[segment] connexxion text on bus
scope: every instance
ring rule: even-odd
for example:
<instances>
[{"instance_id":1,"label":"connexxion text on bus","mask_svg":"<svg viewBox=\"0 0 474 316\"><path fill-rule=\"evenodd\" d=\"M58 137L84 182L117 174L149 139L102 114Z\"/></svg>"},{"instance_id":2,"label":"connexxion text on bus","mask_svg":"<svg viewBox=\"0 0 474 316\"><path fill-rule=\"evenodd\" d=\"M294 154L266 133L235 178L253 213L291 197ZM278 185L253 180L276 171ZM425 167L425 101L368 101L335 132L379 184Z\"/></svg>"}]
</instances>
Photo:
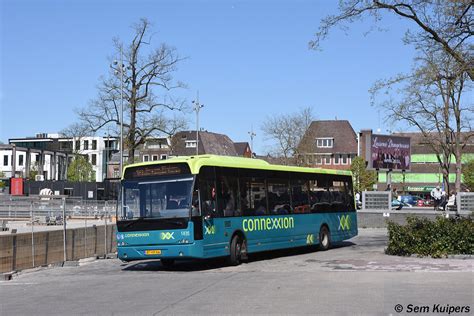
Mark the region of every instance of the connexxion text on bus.
<instances>
[{"instance_id":1,"label":"connexxion text on bus","mask_svg":"<svg viewBox=\"0 0 474 316\"><path fill-rule=\"evenodd\" d=\"M160 259L163 265L172 265L176 259L207 258L227 256L231 264L239 264L249 253L318 244L320 249L327 250L332 242L345 240L357 235L357 225L351 172L275 165L256 159L207 155L191 157L179 157L166 160L142 163L126 166L123 173L121 193L123 204L117 215L117 241L118 257L125 261L149 259Z\"/></svg>"}]
</instances>

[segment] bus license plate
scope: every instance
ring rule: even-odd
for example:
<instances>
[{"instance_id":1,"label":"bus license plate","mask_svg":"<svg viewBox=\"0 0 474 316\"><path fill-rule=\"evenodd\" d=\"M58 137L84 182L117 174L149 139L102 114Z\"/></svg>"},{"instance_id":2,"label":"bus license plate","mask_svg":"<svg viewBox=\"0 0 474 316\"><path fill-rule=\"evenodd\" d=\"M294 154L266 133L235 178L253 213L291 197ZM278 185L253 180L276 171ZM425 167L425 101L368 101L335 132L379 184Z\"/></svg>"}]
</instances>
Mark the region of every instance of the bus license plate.
<instances>
[{"instance_id":1,"label":"bus license plate","mask_svg":"<svg viewBox=\"0 0 474 316\"><path fill-rule=\"evenodd\" d=\"M159 255L161 254L161 250L146 250L145 253L145 255Z\"/></svg>"}]
</instances>

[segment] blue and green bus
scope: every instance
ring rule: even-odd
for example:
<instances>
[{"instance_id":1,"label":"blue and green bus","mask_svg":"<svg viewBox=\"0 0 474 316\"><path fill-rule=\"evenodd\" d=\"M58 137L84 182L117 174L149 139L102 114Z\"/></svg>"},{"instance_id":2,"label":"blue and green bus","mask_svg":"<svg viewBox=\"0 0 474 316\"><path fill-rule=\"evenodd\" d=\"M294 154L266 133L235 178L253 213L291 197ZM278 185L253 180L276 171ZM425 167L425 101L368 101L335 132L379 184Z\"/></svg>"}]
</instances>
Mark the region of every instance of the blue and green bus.
<instances>
[{"instance_id":1,"label":"blue and green bus","mask_svg":"<svg viewBox=\"0 0 474 316\"><path fill-rule=\"evenodd\" d=\"M331 243L348 239L357 235L357 225L351 172L276 165L257 159L208 155L199 155L135 164L126 166L123 173L121 190L123 207L117 211L117 241L118 257L124 261L151 259L160 259L163 266L168 266L181 259L227 257L233 266L248 258L248 254L264 251L305 246L317 246L324 251L331 247Z\"/></svg>"}]
</instances>

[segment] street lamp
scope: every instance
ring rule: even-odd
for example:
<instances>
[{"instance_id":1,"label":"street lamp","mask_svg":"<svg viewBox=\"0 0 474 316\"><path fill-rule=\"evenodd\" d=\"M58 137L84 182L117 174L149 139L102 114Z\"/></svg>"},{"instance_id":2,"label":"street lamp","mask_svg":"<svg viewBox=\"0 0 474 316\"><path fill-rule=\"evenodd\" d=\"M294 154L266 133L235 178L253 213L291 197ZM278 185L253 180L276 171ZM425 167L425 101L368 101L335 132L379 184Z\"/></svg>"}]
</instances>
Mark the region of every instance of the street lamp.
<instances>
[{"instance_id":1,"label":"street lamp","mask_svg":"<svg viewBox=\"0 0 474 316\"><path fill-rule=\"evenodd\" d=\"M115 60L114 60L112 69L115 69L115 74L119 74L120 72L120 165L119 163L120 176L122 175L123 163L123 75L125 70L125 66L123 62L123 47L124 46L120 45L120 65L117 70L118 62L119 61Z\"/></svg>"},{"instance_id":2,"label":"street lamp","mask_svg":"<svg viewBox=\"0 0 474 316\"><path fill-rule=\"evenodd\" d=\"M199 155L199 115L200 109L204 107L204 105L199 103L199 93L198 91L196 101L193 100L192 102L194 105L194 111L196 111L196 155Z\"/></svg>"},{"instance_id":3,"label":"street lamp","mask_svg":"<svg viewBox=\"0 0 474 316\"><path fill-rule=\"evenodd\" d=\"M253 145L253 140L256 135L253 130L253 126L251 126L251 131L248 132L249 136L250 134L251 144L251 158L254 158Z\"/></svg>"}]
</instances>

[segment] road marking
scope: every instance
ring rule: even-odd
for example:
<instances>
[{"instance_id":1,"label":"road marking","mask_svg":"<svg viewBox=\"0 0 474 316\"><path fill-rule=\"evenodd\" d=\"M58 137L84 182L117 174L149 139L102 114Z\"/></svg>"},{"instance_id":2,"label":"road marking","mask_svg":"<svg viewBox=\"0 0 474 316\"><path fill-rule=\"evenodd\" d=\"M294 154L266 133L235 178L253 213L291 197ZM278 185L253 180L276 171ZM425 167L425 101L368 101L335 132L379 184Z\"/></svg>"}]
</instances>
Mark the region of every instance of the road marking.
<instances>
[{"instance_id":1,"label":"road marking","mask_svg":"<svg viewBox=\"0 0 474 316\"><path fill-rule=\"evenodd\" d=\"M12 281L0 281L0 285L11 285L15 286L20 285L36 285L40 283L12 283Z\"/></svg>"}]
</instances>

